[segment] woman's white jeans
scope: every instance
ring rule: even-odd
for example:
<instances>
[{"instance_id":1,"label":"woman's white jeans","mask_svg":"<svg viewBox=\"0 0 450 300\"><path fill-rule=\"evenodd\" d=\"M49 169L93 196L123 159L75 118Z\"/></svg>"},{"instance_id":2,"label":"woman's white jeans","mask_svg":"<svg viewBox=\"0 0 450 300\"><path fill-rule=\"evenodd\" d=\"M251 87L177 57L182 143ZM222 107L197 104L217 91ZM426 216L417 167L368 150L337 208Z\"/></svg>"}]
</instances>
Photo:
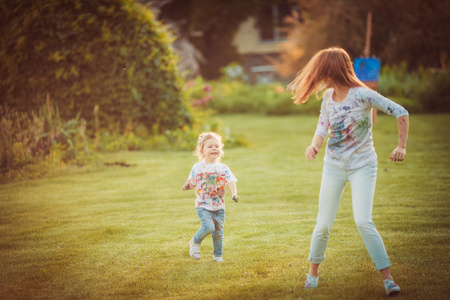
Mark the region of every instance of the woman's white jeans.
<instances>
[{"instance_id":1,"label":"woman's white jeans","mask_svg":"<svg viewBox=\"0 0 450 300\"><path fill-rule=\"evenodd\" d=\"M381 270L390 266L391 264L386 252L382 239L378 232L372 219L372 210L377 174L377 164L370 164L360 168L352 170L346 170L324 163L319 199L319 211L311 242L310 253L308 260L312 263L318 264L323 262L325 257L325 252L329 239L330 232L338 209L339 202L343 193L346 182L349 181L351 186L353 214L356 225L368 252L375 266L375 270Z\"/></svg>"}]
</instances>

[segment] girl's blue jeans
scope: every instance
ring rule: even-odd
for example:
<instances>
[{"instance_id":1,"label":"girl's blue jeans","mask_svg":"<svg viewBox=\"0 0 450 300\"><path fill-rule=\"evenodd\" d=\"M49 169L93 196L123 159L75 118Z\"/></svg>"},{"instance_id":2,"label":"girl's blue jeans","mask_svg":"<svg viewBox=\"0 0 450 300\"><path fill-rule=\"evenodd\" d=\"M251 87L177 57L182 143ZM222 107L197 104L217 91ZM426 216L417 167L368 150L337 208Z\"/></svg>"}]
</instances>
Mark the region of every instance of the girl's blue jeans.
<instances>
[{"instance_id":1,"label":"girl's blue jeans","mask_svg":"<svg viewBox=\"0 0 450 300\"><path fill-rule=\"evenodd\" d=\"M339 202L343 193L346 182L350 182L352 194L352 206L355 223L367 250L375 266L375 270L381 270L390 266L391 264L387 254L381 237L378 232L372 219L372 209L376 183L377 173L377 164L370 164L360 168L352 170L346 170L324 163L319 199L319 211L311 242L310 253L308 260L312 263L318 264L324 262L325 252L329 239L330 232L338 209Z\"/></svg>"},{"instance_id":2,"label":"girl's blue jeans","mask_svg":"<svg viewBox=\"0 0 450 300\"><path fill-rule=\"evenodd\" d=\"M205 237L210 234L212 235L213 245L213 252L215 257L221 257L223 253L223 237L225 217L225 210L222 209L217 211L210 211L203 208L196 208L198 216L200 220L202 226L195 235L193 239L194 243L201 244Z\"/></svg>"}]
</instances>

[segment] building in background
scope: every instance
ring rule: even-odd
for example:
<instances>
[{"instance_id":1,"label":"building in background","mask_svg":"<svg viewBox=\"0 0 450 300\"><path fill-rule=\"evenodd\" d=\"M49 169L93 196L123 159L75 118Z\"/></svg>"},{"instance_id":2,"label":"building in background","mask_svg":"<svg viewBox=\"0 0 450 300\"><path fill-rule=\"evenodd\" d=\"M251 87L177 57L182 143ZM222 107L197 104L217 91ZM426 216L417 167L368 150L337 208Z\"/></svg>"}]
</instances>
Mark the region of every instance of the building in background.
<instances>
[{"instance_id":1,"label":"building in background","mask_svg":"<svg viewBox=\"0 0 450 300\"><path fill-rule=\"evenodd\" d=\"M275 4L262 9L257 16L251 16L242 23L234 37L233 43L241 57L244 70L251 83L259 84L268 83L281 80L275 67L272 62L280 57L282 43L286 41L288 33L283 21L286 17L290 15L290 8L287 2L283 2L280 4Z\"/></svg>"},{"instance_id":2,"label":"building in background","mask_svg":"<svg viewBox=\"0 0 450 300\"><path fill-rule=\"evenodd\" d=\"M185 77L191 78L200 75L207 79L217 78L222 73L247 80L251 83L259 84L277 81L281 79L276 64L280 59L282 51L282 44L287 41L288 29L284 19L292 14L291 10L296 7L296 2L291 0L273 0L274 5L267 1L254 2L255 6L243 12L239 11L239 17L234 19L234 23L227 26L216 26L213 22L222 22L233 17L232 11L246 6L239 2L234 3L235 8L226 7L234 4L219 3L215 4L225 9L224 15L215 17L214 13L208 14L208 10L215 11L209 2L209 6L202 7L196 6L196 2L192 0L137 0L145 5L151 3L151 8L162 22L170 27L175 36L173 48L179 55L179 67Z\"/></svg>"}]
</instances>

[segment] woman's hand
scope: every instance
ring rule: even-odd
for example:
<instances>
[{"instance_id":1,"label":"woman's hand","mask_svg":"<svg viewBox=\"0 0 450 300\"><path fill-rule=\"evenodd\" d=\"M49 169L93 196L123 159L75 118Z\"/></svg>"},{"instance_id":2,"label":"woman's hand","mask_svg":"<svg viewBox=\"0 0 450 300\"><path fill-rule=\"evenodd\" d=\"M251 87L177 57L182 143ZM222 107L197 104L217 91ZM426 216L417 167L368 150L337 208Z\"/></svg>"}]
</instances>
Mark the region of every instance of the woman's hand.
<instances>
[{"instance_id":1,"label":"woman's hand","mask_svg":"<svg viewBox=\"0 0 450 300\"><path fill-rule=\"evenodd\" d=\"M307 147L305 151L305 155L309 162L316 158L316 155L319 151L320 150L312 145L311 145Z\"/></svg>"},{"instance_id":2,"label":"woman's hand","mask_svg":"<svg viewBox=\"0 0 450 300\"><path fill-rule=\"evenodd\" d=\"M400 147L396 147L392 152L390 156L390 160L395 162L399 161L403 161L405 157L406 153L406 148Z\"/></svg>"}]
</instances>

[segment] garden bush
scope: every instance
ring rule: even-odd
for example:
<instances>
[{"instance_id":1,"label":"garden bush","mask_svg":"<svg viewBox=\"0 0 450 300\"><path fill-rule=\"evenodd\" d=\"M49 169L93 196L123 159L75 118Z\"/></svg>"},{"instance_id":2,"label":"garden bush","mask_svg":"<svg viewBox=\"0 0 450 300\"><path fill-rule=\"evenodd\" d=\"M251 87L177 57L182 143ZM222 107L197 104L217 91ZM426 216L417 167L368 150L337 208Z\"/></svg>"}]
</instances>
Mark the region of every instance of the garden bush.
<instances>
[{"instance_id":1,"label":"garden bush","mask_svg":"<svg viewBox=\"0 0 450 300\"><path fill-rule=\"evenodd\" d=\"M78 116L68 121L63 121L60 116L59 111L55 106L51 104L48 97L46 104L41 106L37 112L20 112L7 106L0 105L0 180L19 178L37 178L46 173L50 168L71 162L81 166L97 158L93 153L93 144L89 143L86 131L86 122Z\"/></svg>"},{"instance_id":2,"label":"garden bush","mask_svg":"<svg viewBox=\"0 0 450 300\"><path fill-rule=\"evenodd\" d=\"M156 123L151 130L142 124L130 121L123 127L118 123L110 123L108 127L101 127L94 125L94 128L88 128L87 122L78 115L70 120L66 121L61 118L58 107L52 104L47 97L47 102L39 107L37 112L22 112L4 105L0 105L0 183L7 181L42 177L51 171L67 165L84 166L104 163L101 154L107 152L127 151L172 150L187 150L192 151L195 147L199 134L204 131L216 131L222 135L227 147L246 146L247 142L244 136L239 136L231 133L229 128L223 126L220 120L212 117L208 111L196 111L194 121L190 126L185 126L171 130L167 128L162 134ZM95 120L94 124L98 123L99 108L95 108L94 112ZM94 132L89 136L88 131Z\"/></svg>"},{"instance_id":3,"label":"garden bush","mask_svg":"<svg viewBox=\"0 0 450 300\"><path fill-rule=\"evenodd\" d=\"M381 71L378 90L382 94L402 105L410 112L416 113L445 112L450 112L450 71L446 70L437 70L429 68L420 68L415 71L408 71L406 63L401 63L400 65L392 66L384 66Z\"/></svg>"},{"instance_id":4,"label":"garden bush","mask_svg":"<svg viewBox=\"0 0 450 300\"><path fill-rule=\"evenodd\" d=\"M99 136L99 141L96 149L102 153L106 152L127 151L142 151L155 150L159 151L176 150L186 150L190 151L194 150L199 134L205 131L213 131L221 134L227 147L233 147L246 146L248 143L245 136L235 134L230 132L229 128L222 125L220 119L214 118L207 112L194 112L197 116L202 115L202 117L198 117L194 123L190 126L185 126L172 130L167 130L163 133L159 135L159 129L155 126L152 130L148 130L145 126L131 122L128 123L123 130L101 130Z\"/></svg>"},{"instance_id":5,"label":"garden bush","mask_svg":"<svg viewBox=\"0 0 450 300\"><path fill-rule=\"evenodd\" d=\"M293 104L292 94L280 83L253 85L241 80L222 80L206 82L199 76L188 84L187 96L192 105L209 109L213 109L217 113L231 114L238 113L249 113L271 115L311 114L320 112L320 103L313 94L311 98L307 103L300 105Z\"/></svg>"},{"instance_id":6,"label":"garden bush","mask_svg":"<svg viewBox=\"0 0 450 300\"><path fill-rule=\"evenodd\" d=\"M100 122L104 123L117 122L124 126L130 121L138 122L151 129L156 123L161 132L181 127L193 121L185 103L182 91L182 82L176 67L177 57L170 48L171 38L165 28L157 22L151 10L131 0L0 0L0 85L1 102L22 111L36 110L45 99L48 94L61 109L61 117L68 120L80 112L82 118L89 122L93 122L94 118L93 112L96 105L100 106Z\"/></svg>"},{"instance_id":7,"label":"garden bush","mask_svg":"<svg viewBox=\"0 0 450 300\"><path fill-rule=\"evenodd\" d=\"M308 114L318 114L320 111L321 93L318 94L319 101L314 93L308 102L297 106L293 104L292 95L282 83L252 85L242 79L235 79L225 76L221 80L205 82L200 76L186 84L185 91L188 99L192 105L205 109L212 109L216 112L225 114L246 113L273 115ZM411 113L434 112L450 112L450 71L444 70L439 71L428 68L421 68L416 71L408 71L405 63L395 66L383 66L381 73L378 88L378 92L403 106Z\"/></svg>"},{"instance_id":8,"label":"garden bush","mask_svg":"<svg viewBox=\"0 0 450 300\"><path fill-rule=\"evenodd\" d=\"M450 70L445 70L443 71L437 72L431 75L430 82L430 88L422 90L420 94L420 101L422 105L423 112L450 112Z\"/></svg>"}]
</instances>

